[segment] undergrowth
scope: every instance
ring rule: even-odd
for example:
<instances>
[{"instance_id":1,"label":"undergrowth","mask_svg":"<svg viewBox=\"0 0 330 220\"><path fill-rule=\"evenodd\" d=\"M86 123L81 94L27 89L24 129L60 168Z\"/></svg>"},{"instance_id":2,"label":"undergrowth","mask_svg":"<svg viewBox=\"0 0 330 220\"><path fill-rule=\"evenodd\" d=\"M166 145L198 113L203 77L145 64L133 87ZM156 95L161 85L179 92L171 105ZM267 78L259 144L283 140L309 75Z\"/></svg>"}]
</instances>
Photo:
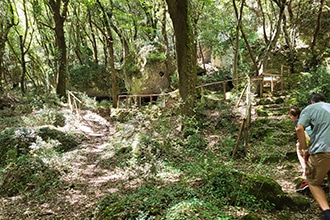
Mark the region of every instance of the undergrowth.
<instances>
[{"instance_id":1,"label":"undergrowth","mask_svg":"<svg viewBox=\"0 0 330 220\"><path fill-rule=\"evenodd\" d=\"M259 192L251 182L265 181L270 188L277 188L282 193L278 185L266 177L261 178L254 175L263 175L267 173L267 169L262 168L267 163L269 171L278 162L278 158L283 157L283 152L274 150L277 142L271 129L269 134L264 133L259 146L253 146L251 150L262 149L260 152L254 151L253 157L259 166L253 165L246 170L236 171L237 163L246 164L250 154L241 159L231 157L231 153L236 143L236 136L231 134L238 132L239 122L239 117L224 104L220 104L216 101L208 100L206 105L198 104L197 117L187 118L174 116L160 107L154 106L129 114L125 124L117 124L118 132L122 132L119 139L114 139L110 141L115 148L115 160L120 162L122 168L140 170L142 176L148 176L139 188L131 191L123 191L109 195L102 199L95 210L93 219L111 219L115 218L124 219L234 219L229 207L241 207L246 213L260 211L266 212L272 210L280 205L270 198L261 196L264 190L260 185ZM209 140L213 132L215 140ZM286 127L292 125L287 123L281 126ZM268 148L268 152L265 148L273 146L274 149ZM273 156L268 155L271 151ZM264 121L262 125L268 122Z\"/></svg>"},{"instance_id":2,"label":"undergrowth","mask_svg":"<svg viewBox=\"0 0 330 220\"><path fill-rule=\"evenodd\" d=\"M112 122L115 127L116 135L110 137L103 157L97 158L99 167L114 170L119 167L132 181L139 180L136 188L124 188L101 199L93 212L93 219L229 219L235 219L238 208L243 215L249 213L268 212L283 208L285 204L277 199L278 194L288 202L292 202L281 190L276 182L271 179L272 171L284 157L282 146L294 141L293 137L282 133L291 133L292 125L289 120L274 120L270 118L258 119L252 125L249 136L250 140L249 150L244 148L244 142L237 139L242 116L232 108L236 100L236 96L226 101L211 92L197 103L194 117L189 118L180 116L176 108L163 108L160 103L127 111L121 110L113 110ZM65 125L66 115L46 107L38 108L38 114L26 115L20 119L20 130L15 126L1 132L0 139L8 148L2 153L4 162L0 168L1 193L8 196L29 192L41 194L51 187L56 187L61 184L60 176L63 172L64 154L80 146L79 136L61 132L60 128ZM232 157L232 151L238 143L239 153L237 157ZM91 110L95 105L95 100L91 100L86 108ZM7 118L5 121L11 126L16 123ZM17 181L17 185L7 185L12 181ZM24 131L21 136L15 135L18 131ZM271 190L275 190L276 194L273 198ZM38 129L30 128L44 126Z\"/></svg>"}]
</instances>

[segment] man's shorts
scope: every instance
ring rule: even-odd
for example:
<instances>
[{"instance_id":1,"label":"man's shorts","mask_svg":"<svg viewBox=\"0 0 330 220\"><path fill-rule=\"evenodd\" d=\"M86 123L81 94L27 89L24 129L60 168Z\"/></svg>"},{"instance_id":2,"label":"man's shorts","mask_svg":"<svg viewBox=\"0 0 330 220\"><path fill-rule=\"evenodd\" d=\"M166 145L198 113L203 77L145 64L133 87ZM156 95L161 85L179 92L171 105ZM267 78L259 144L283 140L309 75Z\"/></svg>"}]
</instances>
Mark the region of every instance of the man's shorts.
<instances>
[{"instance_id":1,"label":"man's shorts","mask_svg":"<svg viewBox=\"0 0 330 220\"><path fill-rule=\"evenodd\" d=\"M306 170L306 175L308 183L308 184L312 185L319 186L322 184L324 179L327 174L328 176L328 182L330 182L330 153L320 153L316 154L311 154L308 159Z\"/></svg>"}]
</instances>

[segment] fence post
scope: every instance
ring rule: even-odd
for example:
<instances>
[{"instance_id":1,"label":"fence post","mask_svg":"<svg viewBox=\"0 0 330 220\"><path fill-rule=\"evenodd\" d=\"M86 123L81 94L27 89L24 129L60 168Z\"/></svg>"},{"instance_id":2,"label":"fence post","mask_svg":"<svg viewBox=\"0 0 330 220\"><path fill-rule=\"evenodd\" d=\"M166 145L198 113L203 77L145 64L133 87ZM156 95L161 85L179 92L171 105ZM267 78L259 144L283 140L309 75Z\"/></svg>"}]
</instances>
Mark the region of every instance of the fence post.
<instances>
[{"instance_id":1,"label":"fence post","mask_svg":"<svg viewBox=\"0 0 330 220\"><path fill-rule=\"evenodd\" d=\"M226 82L221 83L223 84L223 88L224 100L226 100Z\"/></svg>"},{"instance_id":2,"label":"fence post","mask_svg":"<svg viewBox=\"0 0 330 220\"><path fill-rule=\"evenodd\" d=\"M285 66L281 65L281 91L283 91L284 87L284 67Z\"/></svg>"},{"instance_id":3,"label":"fence post","mask_svg":"<svg viewBox=\"0 0 330 220\"><path fill-rule=\"evenodd\" d=\"M120 105L120 96L118 96L117 105L117 109Z\"/></svg>"},{"instance_id":4,"label":"fence post","mask_svg":"<svg viewBox=\"0 0 330 220\"><path fill-rule=\"evenodd\" d=\"M263 92L264 81L264 77L262 73L261 77L262 77L260 81L260 87L259 85L260 91L260 96L262 96Z\"/></svg>"}]
</instances>

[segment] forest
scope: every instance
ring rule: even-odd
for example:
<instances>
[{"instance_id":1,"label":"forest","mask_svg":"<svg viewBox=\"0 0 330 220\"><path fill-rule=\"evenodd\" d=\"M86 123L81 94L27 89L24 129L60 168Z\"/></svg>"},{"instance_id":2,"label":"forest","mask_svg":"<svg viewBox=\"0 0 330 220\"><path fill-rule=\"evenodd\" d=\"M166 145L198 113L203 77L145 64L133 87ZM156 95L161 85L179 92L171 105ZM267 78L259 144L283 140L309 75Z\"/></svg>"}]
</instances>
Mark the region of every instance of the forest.
<instances>
[{"instance_id":1,"label":"forest","mask_svg":"<svg viewBox=\"0 0 330 220\"><path fill-rule=\"evenodd\" d=\"M297 193L295 189L300 180L300 169L295 153L296 138L293 124L288 115L289 107L295 106L301 109L308 105L311 94L320 92L330 101L330 0L101 0L2 0L0 7L0 219L229 219L320 219L321 213L309 191Z\"/></svg>"}]
</instances>

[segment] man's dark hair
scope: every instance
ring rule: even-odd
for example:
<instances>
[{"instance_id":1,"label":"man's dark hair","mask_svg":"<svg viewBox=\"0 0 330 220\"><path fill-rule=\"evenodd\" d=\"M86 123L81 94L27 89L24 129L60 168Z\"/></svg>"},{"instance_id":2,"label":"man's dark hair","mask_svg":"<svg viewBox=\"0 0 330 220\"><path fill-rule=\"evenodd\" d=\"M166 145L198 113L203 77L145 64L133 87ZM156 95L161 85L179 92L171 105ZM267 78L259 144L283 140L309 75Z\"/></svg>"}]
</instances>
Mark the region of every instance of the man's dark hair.
<instances>
[{"instance_id":1,"label":"man's dark hair","mask_svg":"<svg viewBox=\"0 0 330 220\"><path fill-rule=\"evenodd\" d=\"M295 107L291 107L289 111L289 115L290 113L291 115L299 118L301 111L299 108Z\"/></svg>"},{"instance_id":2,"label":"man's dark hair","mask_svg":"<svg viewBox=\"0 0 330 220\"><path fill-rule=\"evenodd\" d=\"M324 102L327 100L325 98L322 94L316 93L312 95L311 100L312 101L317 102L315 103L320 102Z\"/></svg>"}]
</instances>

